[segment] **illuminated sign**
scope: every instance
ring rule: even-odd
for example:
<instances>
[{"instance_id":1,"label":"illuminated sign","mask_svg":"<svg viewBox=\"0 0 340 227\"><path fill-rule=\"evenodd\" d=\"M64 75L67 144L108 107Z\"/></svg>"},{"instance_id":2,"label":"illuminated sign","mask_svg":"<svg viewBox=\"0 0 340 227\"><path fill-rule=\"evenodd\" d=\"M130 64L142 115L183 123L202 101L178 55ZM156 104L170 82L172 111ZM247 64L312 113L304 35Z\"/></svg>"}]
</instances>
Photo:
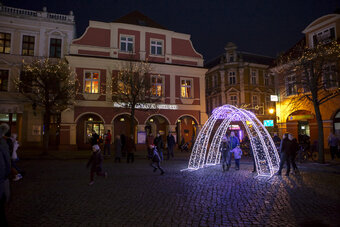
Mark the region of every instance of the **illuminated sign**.
<instances>
[{"instance_id":1,"label":"illuminated sign","mask_svg":"<svg viewBox=\"0 0 340 227\"><path fill-rule=\"evenodd\" d=\"M138 109L163 109L174 110L178 109L178 105L160 104L146 103L144 104L136 104L135 108ZM128 103L120 103L114 102L113 106L117 108L129 108L130 106L130 104Z\"/></svg>"},{"instance_id":2,"label":"illuminated sign","mask_svg":"<svg viewBox=\"0 0 340 227\"><path fill-rule=\"evenodd\" d=\"M273 101L277 102L278 100L278 96L276 95L270 95L270 100Z\"/></svg>"},{"instance_id":3,"label":"illuminated sign","mask_svg":"<svg viewBox=\"0 0 340 227\"><path fill-rule=\"evenodd\" d=\"M238 125L230 125L229 128L231 130L240 130L240 126Z\"/></svg>"},{"instance_id":4,"label":"illuminated sign","mask_svg":"<svg viewBox=\"0 0 340 227\"><path fill-rule=\"evenodd\" d=\"M274 126L274 121L272 120L265 120L263 121L264 123L265 128L266 127L270 127Z\"/></svg>"},{"instance_id":5,"label":"illuminated sign","mask_svg":"<svg viewBox=\"0 0 340 227\"><path fill-rule=\"evenodd\" d=\"M288 119L289 121L302 120L314 119L314 115L310 114L311 115L292 115L288 117Z\"/></svg>"}]
</instances>

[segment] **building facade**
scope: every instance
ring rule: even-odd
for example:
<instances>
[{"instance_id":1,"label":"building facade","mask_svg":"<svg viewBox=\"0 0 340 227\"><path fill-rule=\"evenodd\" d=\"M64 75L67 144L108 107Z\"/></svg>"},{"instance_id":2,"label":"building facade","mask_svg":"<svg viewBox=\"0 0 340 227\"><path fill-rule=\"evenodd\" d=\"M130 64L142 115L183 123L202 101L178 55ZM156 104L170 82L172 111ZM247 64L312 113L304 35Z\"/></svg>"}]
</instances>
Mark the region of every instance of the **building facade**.
<instances>
[{"instance_id":1,"label":"building facade","mask_svg":"<svg viewBox=\"0 0 340 227\"><path fill-rule=\"evenodd\" d=\"M206 74L206 91L207 113L210 115L214 108L226 104L232 105L249 110L255 113L262 123L265 120L271 120L275 123L275 113L269 113L269 109L273 109L275 106L275 102L271 101L270 96L275 94L275 87L274 76L269 72L269 68L273 63L274 59L270 57L258 55L237 50L237 46L232 43L228 43L225 48L226 52L222 55L211 61L206 64L208 71ZM241 126L240 124L234 124L234 130L240 130ZM268 127L269 131L275 131L274 125Z\"/></svg>"},{"instance_id":2,"label":"building facade","mask_svg":"<svg viewBox=\"0 0 340 227\"><path fill-rule=\"evenodd\" d=\"M190 141L196 136L199 126L205 122L207 118L205 110L205 81L204 77L206 70L203 66L203 56L196 52L190 40L190 35L179 33L166 29L149 18L138 12L133 12L110 23L94 21L90 21L86 30L80 38L73 40L70 49L70 53L67 58L80 84L80 88L75 105L62 113L61 135L60 142L64 147L88 148L92 129L102 137L107 130L111 130L113 136L121 135L130 136L130 110L123 108L112 100L111 89L112 77L116 76L128 61L140 62L147 61L151 68L150 75L151 84L155 92L152 94L162 99L157 106L146 111L142 105L136 110L135 117L136 132L135 137L137 145L144 146L146 134L151 132L154 136L158 131L164 138L170 130L178 140Z\"/></svg>"},{"instance_id":3,"label":"building facade","mask_svg":"<svg viewBox=\"0 0 340 227\"><path fill-rule=\"evenodd\" d=\"M12 133L17 133L19 141L23 146L35 145L41 145L43 132L42 113L38 110L33 110L30 102L21 96L16 87L14 81L20 77L23 62L30 62L34 59L43 58L61 58L68 54L68 47L75 35L75 23L73 13L66 15L51 13L44 7L43 11L35 11L9 7L0 4L0 123L5 122L10 125ZM52 129L50 141L52 145L57 145L58 141L56 135L58 130L55 123Z\"/></svg>"},{"instance_id":4,"label":"building facade","mask_svg":"<svg viewBox=\"0 0 340 227\"><path fill-rule=\"evenodd\" d=\"M285 66L276 66L271 69L272 73L276 74L278 90L279 100L277 103L276 108L279 130L281 135L286 132L292 133L297 139L299 135L309 135L311 144L318 140L318 131L314 108L311 102L299 103L298 107L291 104L291 100L296 96L299 89L302 89L296 83L296 74L292 73L286 73L286 71L279 69ZM302 33L306 36L295 46L300 45L307 46L308 48L312 48L319 42L327 44L327 43L335 40L339 41L340 33L340 14L329 14L317 19L307 26ZM334 98L321 105L320 109L323 121L324 133L324 142L325 148L328 147L327 139L331 131L332 132L340 136L340 95ZM337 91L340 85L339 72L339 60L336 62L330 62L323 71L330 79L331 82L325 86L331 91ZM326 75L322 75L323 81ZM290 50L294 52L294 47Z\"/></svg>"}]
</instances>

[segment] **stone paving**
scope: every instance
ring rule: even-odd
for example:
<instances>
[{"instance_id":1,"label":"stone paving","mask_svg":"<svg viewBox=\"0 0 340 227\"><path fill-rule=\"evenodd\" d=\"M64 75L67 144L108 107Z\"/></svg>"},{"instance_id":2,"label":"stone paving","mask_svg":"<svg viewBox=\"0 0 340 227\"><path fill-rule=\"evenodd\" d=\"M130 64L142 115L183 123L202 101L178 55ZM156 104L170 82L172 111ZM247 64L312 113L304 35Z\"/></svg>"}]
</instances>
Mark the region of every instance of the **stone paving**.
<instances>
[{"instance_id":1,"label":"stone paving","mask_svg":"<svg viewBox=\"0 0 340 227\"><path fill-rule=\"evenodd\" d=\"M296 175L267 178L260 178L251 173L252 163L246 159L241 159L241 168L238 172L233 168L227 172L221 172L221 166L214 166L195 171L179 171L186 168L188 160L184 157L164 162L163 166L166 172L162 177L159 172L153 173L148 160L136 159L134 164L120 163L114 163L112 159L104 160L104 168L108 171L109 175L107 179L96 177L94 185L88 187L89 171L85 168L86 160L22 160L17 164L26 171L25 177L20 181L11 183L12 191L11 201L7 208L7 216L11 226L253 226L302 226L310 224L330 226L339 226L340 220L340 165L323 165L312 163L300 164L301 175Z\"/></svg>"}]
</instances>

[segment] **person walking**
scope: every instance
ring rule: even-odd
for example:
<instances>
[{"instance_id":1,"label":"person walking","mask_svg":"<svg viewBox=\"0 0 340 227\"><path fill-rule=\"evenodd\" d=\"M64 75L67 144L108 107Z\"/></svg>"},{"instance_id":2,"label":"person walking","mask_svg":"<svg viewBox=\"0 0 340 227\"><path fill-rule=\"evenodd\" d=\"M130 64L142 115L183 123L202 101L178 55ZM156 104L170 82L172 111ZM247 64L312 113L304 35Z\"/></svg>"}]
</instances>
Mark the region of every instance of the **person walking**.
<instances>
[{"instance_id":1,"label":"person walking","mask_svg":"<svg viewBox=\"0 0 340 227\"><path fill-rule=\"evenodd\" d=\"M231 150L235 149L235 148L240 146L240 143L238 138L236 137L234 132L232 131L230 134L230 139L229 137L230 145L230 152L234 152ZM231 165L231 153L229 157L228 156L227 165L227 169L228 171ZM234 158L236 163L235 155L234 153Z\"/></svg>"},{"instance_id":2,"label":"person walking","mask_svg":"<svg viewBox=\"0 0 340 227\"><path fill-rule=\"evenodd\" d=\"M111 153L111 148L110 150L111 141L111 135L110 130L107 130L107 132L104 139L104 155L106 155L106 150L107 152L107 153L110 157Z\"/></svg>"},{"instance_id":3,"label":"person walking","mask_svg":"<svg viewBox=\"0 0 340 227\"><path fill-rule=\"evenodd\" d=\"M280 159L280 164L279 169L276 175L281 175L281 172L284 164L286 163L287 167L286 174L286 176L289 176L290 170L290 165L291 155L293 147L293 143L291 139L290 141L289 133L285 133L281 142L280 147L280 152L281 154Z\"/></svg>"},{"instance_id":4,"label":"person walking","mask_svg":"<svg viewBox=\"0 0 340 227\"><path fill-rule=\"evenodd\" d=\"M233 153L234 153L235 167L236 170L239 170L240 166L240 160L242 155L242 151L239 146L236 147L230 151Z\"/></svg>"},{"instance_id":5,"label":"person walking","mask_svg":"<svg viewBox=\"0 0 340 227\"><path fill-rule=\"evenodd\" d=\"M146 138L147 155L148 159L151 157L153 150L150 148L154 141L154 137L150 131L148 135Z\"/></svg>"},{"instance_id":6,"label":"person walking","mask_svg":"<svg viewBox=\"0 0 340 227\"><path fill-rule=\"evenodd\" d=\"M127 137L126 140L126 146L125 144L127 155L127 163L130 163L130 160L132 164L134 161L134 152L136 151L136 147L133 139L133 135L131 133L130 137Z\"/></svg>"},{"instance_id":7,"label":"person walking","mask_svg":"<svg viewBox=\"0 0 340 227\"><path fill-rule=\"evenodd\" d=\"M94 145L98 145L99 143L99 136L93 129L92 134L92 136L90 140L90 143L93 148Z\"/></svg>"},{"instance_id":8,"label":"person walking","mask_svg":"<svg viewBox=\"0 0 340 227\"><path fill-rule=\"evenodd\" d=\"M154 168L153 171L154 172L156 172L158 168L161 172L161 174L162 176L165 172L160 165L161 159L157 151L157 147L155 145L151 144L150 147L151 151L152 149L152 154L150 155L151 163L150 165ZM157 166L153 165L156 163Z\"/></svg>"},{"instance_id":9,"label":"person walking","mask_svg":"<svg viewBox=\"0 0 340 227\"><path fill-rule=\"evenodd\" d=\"M223 172L227 170L229 170L229 168L227 168L228 164L227 160L228 160L231 154L230 153L230 144L227 137L225 135L222 139L222 142L220 146L221 158L222 170Z\"/></svg>"},{"instance_id":10,"label":"person walking","mask_svg":"<svg viewBox=\"0 0 340 227\"><path fill-rule=\"evenodd\" d=\"M161 136L160 133L157 133L157 137L154 139L154 143L153 143L157 148L157 152L158 152L162 162L163 160L163 154L164 144Z\"/></svg>"},{"instance_id":11,"label":"person walking","mask_svg":"<svg viewBox=\"0 0 340 227\"><path fill-rule=\"evenodd\" d=\"M328 144L330 148L331 158L333 160L334 160L336 155L337 155L338 151L337 151L338 149L339 139L331 132L328 138Z\"/></svg>"},{"instance_id":12,"label":"person walking","mask_svg":"<svg viewBox=\"0 0 340 227\"><path fill-rule=\"evenodd\" d=\"M173 152L175 144L175 139L170 130L169 133L167 137L167 145L168 149L167 156L167 160L171 159L170 158L170 154L173 159L174 157L174 150Z\"/></svg>"},{"instance_id":13,"label":"person walking","mask_svg":"<svg viewBox=\"0 0 340 227\"><path fill-rule=\"evenodd\" d=\"M103 158L100 148L98 144L95 145L93 145L92 150L93 152L87 164L87 169L90 165L91 166L90 173L90 180L89 185L93 185L94 181L94 175L96 172L97 176L102 176L107 177L107 172L103 172L102 168Z\"/></svg>"},{"instance_id":14,"label":"person walking","mask_svg":"<svg viewBox=\"0 0 340 227\"><path fill-rule=\"evenodd\" d=\"M8 226L7 217L6 219L5 205L7 201L8 203L10 190L9 187L9 178L11 170L10 164L10 160L9 149L5 138L4 137L8 130L9 132L9 127L6 123L2 123L0 126L0 226L6 227Z\"/></svg>"},{"instance_id":15,"label":"person walking","mask_svg":"<svg viewBox=\"0 0 340 227\"><path fill-rule=\"evenodd\" d=\"M122 152L121 153L122 146L121 142L120 137L121 136L117 135L114 142L115 156L115 162L119 162L119 163L121 162Z\"/></svg>"}]
</instances>

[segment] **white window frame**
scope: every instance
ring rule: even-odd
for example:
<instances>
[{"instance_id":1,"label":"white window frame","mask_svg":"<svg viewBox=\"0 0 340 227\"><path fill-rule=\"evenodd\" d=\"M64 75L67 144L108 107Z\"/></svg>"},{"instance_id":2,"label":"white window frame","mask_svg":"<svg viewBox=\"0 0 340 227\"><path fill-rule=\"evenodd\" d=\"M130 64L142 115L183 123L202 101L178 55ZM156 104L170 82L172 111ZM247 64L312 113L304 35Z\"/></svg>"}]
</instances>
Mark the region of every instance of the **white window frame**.
<instances>
[{"instance_id":1,"label":"white window frame","mask_svg":"<svg viewBox=\"0 0 340 227\"><path fill-rule=\"evenodd\" d=\"M135 53L135 36L131 35L120 34L119 41L119 52L124 53ZM126 39L125 44L126 42L126 49L124 50L123 51L121 46L122 42L122 38L125 37ZM129 51L128 48L128 44L131 43L132 43L132 51ZM129 41L128 38L132 38L132 41Z\"/></svg>"},{"instance_id":2,"label":"white window frame","mask_svg":"<svg viewBox=\"0 0 340 227\"><path fill-rule=\"evenodd\" d=\"M253 85L257 85L258 83L258 70L256 70L252 69L250 75L251 73L250 81L251 79L251 84ZM253 78L255 78L255 82L254 84Z\"/></svg>"},{"instance_id":3,"label":"white window frame","mask_svg":"<svg viewBox=\"0 0 340 227\"><path fill-rule=\"evenodd\" d=\"M10 49L10 53L0 53L1 54L13 54L13 38L14 32L11 30L1 29L0 32L3 33L10 33L11 35Z\"/></svg>"},{"instance_id":4,"label":"white window frame","mask_svg":"<svg viewBox=\"0 0 340 227\"><path fill-rule=\"evenodd\" d=\"M237 83L236 72L234 71L230 71L228 74L228 84L231 85L235 85ZM234 82L236 83L231 83L231 78L234 78Z\"/></svg>"},{"instance_id":5,"label":"white window frame","mask_svg":"<svg viewBox=\"0 0 340 227\"><path fill-rule=\"evenodd\" d=\"M194 85L193 81L194 82L193 78L181 77L180 80L180 98L183 99L191 99L195 98L193 97L194 91L193 93L194 89ZM191 86L190 84L191 89L190 92L189 97L183 97L182 94L182 82L183 80L192 81L190 82ZM187 87L186 85L185 87Z\"/></svg>"},{"instance_id":6,"label":"white window frame","mask_svg":"<svg viewBox=\"0 0 340 227\"><path fill-rule=\"evenodd\" d=\"M34 38L34 55L32 56L37 56L39 55L37 45L37 35L36 33L32 33L24 32L25 33L21 33L20 48L20 55L23 56L31 56L29 55L22 55L23 45L23 36L33 36ZM48 54L49 56L49 53Z\"/></svg>"},{"instance_id":7,"label":"white window frame","mask_svg":"<svg viewBox=\"0 0 340 227\"><path fill-rule=\"evenodd\" d=\"M150 39L150 55L153 56L164 56L164 40L160 39ZM161 54L157 54L157 47L160 47L161 49ZM156 53L152 53L152 47L155 46L155 49ZM156 42L161 42L161 44L160 45ZM152 42L155 42L155 44L152 44Z\"/></svg>"},{"instance_id":8,"label":"white window frame","mask_svg":"<svg viewBox=\"0 0 340 227\"><path fill-rule=\"evenodd\" d=\"M151 89L153 85L152 80L152 78L157 77L155 78L160 78L162 79L162 83L160 84L161 88L161 94L162 95L158 96L151 94L153 98L154 97L164 97L165 91L165 76L161 75L151 75L150 81L151 83ZM155 84L158 85L158 83Z\"/></svg>"},{"instance_id":9,"label":"white window frame","mask_svg":"<svg viewBox=\"0 0 340 227\"><path fill-rule=\"evenodd\" d=\"M101 75L100 71L96 70L84 70L83 81L83 93L86 94L100 94L101 89L100 88L100 81ZM91 83L91 92L92 90L92 83L93 81L98 81L98 93L86 92L85 91L86 85L86 81L87 81L89 80L85 78L86 74L87 73L91 73L92 75L91 74L92 79L90 79ZM93 79L93 73L98 73L99 77L98 75L98 80L94 79L96 80Z\"/></svg>"},{"instance_id":10,"label":"white window frame","mask_svg":"<svg viewBox=\"0 0 340 227\"><path fill-rule=\"evenodd\" d=\"M330 29L333 28L334 28L335 36L335 41L337 38L337 34L336 25L334 24L332 24L327 27L312 33L310 36L310 40L312 44L312 47L315 47L315 45L313 37L316 35L316 36L318 40L318 42L322 42L327 43L333 41L326 38L324 38L326 31L328 31L329 32L329 36L330 36ZM321 39L318 38L321 37Z\"/></svg>"},{"instance_id":11,"label":"white window frame","mask_svg":"<svg viewBox=\"0 0 340 227\"><path fill-rule=\"evenodd\" d=\"M64 40L62 36L58 36L52 35L53 36L49 36L48 39L48 51L47 55L50 59L50 51L51 39L61 39L61 54L60 58L63 58L64 56L63 50Z\"/></svg>"}]
</instances>

